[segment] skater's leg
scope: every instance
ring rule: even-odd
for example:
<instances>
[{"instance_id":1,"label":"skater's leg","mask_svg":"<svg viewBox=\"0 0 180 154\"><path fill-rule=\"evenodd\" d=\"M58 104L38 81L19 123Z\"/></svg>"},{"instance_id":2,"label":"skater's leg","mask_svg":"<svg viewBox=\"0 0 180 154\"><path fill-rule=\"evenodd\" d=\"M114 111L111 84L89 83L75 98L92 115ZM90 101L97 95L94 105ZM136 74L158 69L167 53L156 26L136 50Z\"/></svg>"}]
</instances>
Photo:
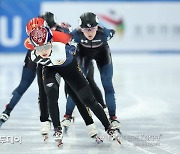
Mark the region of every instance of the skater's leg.
<instances>
[{"instance_id":1,"label":"skater's leg","mask_svg":"<svg viewBox=\"0 0 180 154\"><path fill-rule=\"evenodd\" d=\"M42 65L38 65L37 72L37 78L39 90L39 96L38 101L40 112L40 121L42 122L49 121L49 113L47 103L47 98L44 87L43 83L42 70Z\"/></svg>"},{"instance_id":2,"label":"skater's leg","mask_svg":"<svg viewBox=\"0 0 180 154\"><path fill-rule=\"evenodd\" d=\"M107 131L108 127L109 129L110 124L103 109L95 99L89 86L87 81L83 75L81 70L77 64L76 61L73 61L72 63L65 67L64 68L63 73L63 77L64 79L72 89L77 95L81 102L88 106L94 113L97 117L102 123ZM69 70L73 75L73 81L72 78L69 74Z\"/></svg>"},{"instance_id":3,"label":"skater's leg","mask_svg":"<svg viewBox=\"0 0 180 154\"><path fill-rule=\"evenodd\" d=\"M52 67L46 67L43 72L44 78L44 86L47 97L47 99L49 111L52 121L54 127L54 131L55 131L53 136L55 137L55 140L58 144L59 147L62 143L63 133L62 135L62 130L60 122L60 116L58 102L59 94L60 76Z\"/></svg>"},{"instance_id":4,"label":"skater's leg","mask_svg":"<svg viewBox=\"0 0 180 154\"><path fill-rule=\"evenodd\" d=\"M75 104L71 97L72 96L68 96L67 98L66 109L65 114L68 115L72 116L73 111L75 107Z\"/></svg>"},{"instance_id":5,"label":"skater's leg","mask_svg":"<svg viewBox=\"0 0 180 154\"><path fill-rule=\"evenodd\" d=\"M22 96L29 87L33 81L35 77L36 74L36 70L37 64L33 62L29 59L29 56L31 51L28 51L27 53L24 61L25 65L23 67L21 79L19 84L17 88L12 92L12 96L9 103L6 105L6 109L5 109L4 113L6 113L10 115L10 113L19 101Z\"/></svg>"},{"instance_id":6,"label":"skater's leg","mask_svg":"<svg viewBox=\"0 0 180 154\"><path fill-rule=\"evenodd\" d=\"M6 113L10 114L10 113L19 101L22 96L29 87L33 81L35 77L36 73L37 72L33 72L35 71L28 68L24 67L23 68L22 77L20 83L16 89L12 92L12 97L9 103L7 104L5 112L6 111L7 111Z\"/></svg>"},{"instance_id":7,"label":"skater's leg","mask_svg":"<svg viewBox=\"0 0 180 154\"><path fill-rule=\"evenodd\" d=\"M113 67L111 53L108 45L107 45L103 47L101 53L103 53L99 55L95 58L97 66L99 70L102 84L103 88L104 88L105 96L106 105L107 105L110 117L115 116L116 114L116 108L115 93L112 80L113 76Z\"/></svg>"},{"instance_id":8,"label":"skater's leg","mask_svg":"<svg viewBox=\"0 0 180 154\"><path fill-rule=\"evenodd\" d=\"M103 54L102 54L98 57L96 59L97 66L99 70L101 78L101 80L105 93L105 98L107 107L109 112L110 120L113 126L120 130L120 123L117 119L116 114L116 106L115 93L112 80L113 76L113 67L111 55L108 44L107 46L104 47L102 51Z\"/></svg>"},{"instance_id":9,"label":"skater's leg","mask_svg":"<svg viewBox=\"0 0 180 154\"><path fill-rule=\"evenodd\" d=\"M82 117L86 125L87 130L88 134L91 138L96 139L94 140L98 143L100 143L104 141L98 136L98 132L95 125L94 124L93 120L88 110L87 109L87 108L80 100L76 94L66 82L66 88L67 92L72 98L76 105L78 110ZM64 128L64 132L67 133L68 128L70 125L71 120L70 122L70 120L65 118L62 122L63 123L61 123Z\"/></svg>"},{"instance_id":10,"label":"skater's leg","mask_svg":"<svg viewBox=\"0 0 180 154\"><path fill-rule=\"evenodd\" d=\"M94 123L92 118L89 114L84 104L82 104L82 103L77 96L75 92L74 94L74 92L68 84L67 87L67 91L70 96L71 96L75 103L79 111L79 112L84 120L84 121L86 125L90 125L90 124Z\"/></svg>"},{"instance_id":11,"label":"skater's leg","mask_svg":"<svg viewBox=\"0 0 180 154\"><path fill-rule=\"evenodd\" d=\"M106 108L106 105L105 105L101 91L97 85L94 80L94 67L92 61L91 61L88 71L87 77L86 77L89 82L90 87L91 87L93 94L98 102L102 105L103 108Z\"/></svg>"},{"instance_id":12,"label":"skater's leg","mask_svg":"<svg viewBox=\"0 0 180 154\"><path fill-rule=\"evenodd\" d=\"M109 128L110 124L104 111L101 105L97 102L93 96L92 92L89 86L87 86L83 88L78 91L77 94L79 98L81 101L82 102L93 111L93 112L96 116L101 122L105 128L106 131Z\"/></svg>"},{"instance_id":13,"label":"skater's leg","mask_svg":"<svg viewBox=\"0 0 180 154\"><path fill-rule=\"evenodd\" d=\"M33 81L35 77L36 73L36 63L33 62L29 60L29 56L30 52L31 51L27 52L24 62L25 62L25 65L23 66L22 75L20 82L17 88L12 92L12 96L9 102L6 106L5 110L3 112L0 117L0 126L6 121L7 121L9 117L11 112L17 104L22 96L29 87Z\"/></svg>"},{"instance_id":14,"label":"skater's leg","mask_svg":"<svg viewBox=\"0 0 180 154\"><path fill-rule=\"evenodd\" d=\"M22 96L26 91L29 87L33 81L35 77L36 73L36 71L26 67L25 65L23 68L21 80L17 88L12 92L12 96L9 103L7 104L5 109L0 117L0 122L1 124L6 121L7 121L10 115L10 114L21 98Z\"/></svg>"},{"instance_id":15,"label":"skater's leg","mask_svg":"<svg viewBox=\"0 0 180 154\"><path fill-rule=\"evenodd\" d=\"M75 107L75 103L74 102L69 94L69 87L67 83L65 83L65 91L67 100L66 104L66 108L64 118L62 121L62 124L65 128L67 133L68 126L69 127L71 125L71 121L74 120L74 117L72 117L72 114Z\"/></svg>"},{"instance_id":16,"label":"skater's leg","mask_svg":"<svg viewBox=\"0 0 180 154\"><path fill-rule=\"evenodd\" d=\"M56 71L53 68L47 67L44 70L44 83L45 91L47 96L49 112L51 117L54 128L60 127L60 122L59 111L58 102L59 94L59 90L60 77ZM56 79L58 78L59 78L58 80ZM55 77L57 76L57 78Z\"/></svg>"},{"instance_id":17,"label":"skater's leg","mask_svg":"<svg viewBox=\"0 0 180 154\"><path fill-rule=\"evenodd\" d=\"M105 98L107 107L108 107L110 117L111 116L115 116L116 114L116 105L115 98L114 93L115 95L114 88L112 83L112 79L113 71L112 64L108 64L106 65L102 66L104 67L99 67L101 77L101 81L105 92Z\"/></svg>"},{"instance_id":18,"label":"skater's leg","mask_svg":"<svg viewBox=\"0 0 180 154\"><path fill-rule=\"evenodd\" d=\"M51 124L49 118L49 114L47 102L47 98L44 87L42 73L42 65L39 64L37 68L37 78L39 90L39 96L38 101L40 113L41 128L40 131L42 136L43 134L44 140L45 142L48 138L48 136L51 126Z\"/></svg>"}]
</instances>

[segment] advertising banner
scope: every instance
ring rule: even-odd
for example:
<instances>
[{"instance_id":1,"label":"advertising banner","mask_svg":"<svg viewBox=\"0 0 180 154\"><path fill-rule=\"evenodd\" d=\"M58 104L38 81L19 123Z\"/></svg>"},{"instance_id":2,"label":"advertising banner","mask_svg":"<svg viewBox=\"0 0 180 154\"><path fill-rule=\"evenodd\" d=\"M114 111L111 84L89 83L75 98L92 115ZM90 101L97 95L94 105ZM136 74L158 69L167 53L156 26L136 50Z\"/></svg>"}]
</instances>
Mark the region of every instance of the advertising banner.
<instances>
[{"instance_id":1,"label":"advertising banner","mask_svg":"<svg viewBox=\"0 0 180 154\"><path fill-rule=\"evenodd\" d=\"M73 28L78 27L78 18L82 13L91 11L97 14L100 21L100 25L104 26L108 28L112 28L116 30L116 33L113 39L109 41L110 46L113 52L118 51L133 51L180 51L180 22L179 18L180 10L180 1L175 2L167 1L164 2L150 1L137 2L133 1L129 2L121 1L108 1L104 2L88 1L75 1L77 2L69 1L46 1L18 0L14 1L6 0L2 0L0 6L0 52L17 52L26 51L26 50L23 44L24 40L27 36L25 30L25 26L28 20L34 17L36 17L40 14L49 11L55 14L57 18L57 22L59 23L63 21L71 24Z\"/></svg>"},{"instance_id":2,"label":"advertising banner","mask_svg":"<svg viewBox=\"0 0 180 154\"><path fill-rule=\"evenodd\" d=\"M56 14L58 22L64 21L70 23L74 28L78 26L78 19L81 14L85 12L91 11L97 14L99 18L102 25L108 28L112 28L116 30L116 34L114 38L108 42L113 50L114 51L143 51L176 50L180 50L180 22L179 18L180 10L180 2L172 2L133 2L124 3L116 2L43 2L40 9L41 12L50 11Z\"/></svg>"}]
</instances>

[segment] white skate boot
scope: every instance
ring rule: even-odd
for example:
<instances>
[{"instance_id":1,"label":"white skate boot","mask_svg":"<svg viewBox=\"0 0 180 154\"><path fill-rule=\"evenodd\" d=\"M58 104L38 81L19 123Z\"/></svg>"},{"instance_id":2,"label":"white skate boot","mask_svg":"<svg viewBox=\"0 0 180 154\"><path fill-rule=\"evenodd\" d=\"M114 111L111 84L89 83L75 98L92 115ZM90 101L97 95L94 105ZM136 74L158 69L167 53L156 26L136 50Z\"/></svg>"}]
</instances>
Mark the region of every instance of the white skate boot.
<instances>
[{"instance_id":1,"label":"white skate boot","mask_svg":"<svg viewBox=\"0 0 180 154\"><path fill-rule=\"evenodd\" d=\"M41 131L40 129L41 134L44 138L44 140L45 142L48 138L48 134L50 130L51 126L50 121L44 121L46 122L41 122Z\"/></svg>"},{"instance_id":2,"label":"white skate boot","mask_svg":"<svg viewBox=\"0 0 180 154\"><path fill-rule=\"evenodd\" d=\"M70 126L72 121L74 121L74 118L72 116L68 115L64 115L64 118L61 122L61 124L63 128L63 131L66 135L68 131L68 129Z\"/></svg>"},{"instance_id":3,"label":"white skate boot","mask_svg":"<svg viewBox=\"0 0 180 154\"><path fill-rule=\"evenodd\" d=\"M58 127L54 129L55 132L53 136L55 137L55 141L59 144L56 145L59 147L64 144L62 142L63 136L62 129L59 127Z\"/></svg>"},{"instance_id":4,"label":"white skate boot","mask_svg":"<svg viewBox=\"0 0 180 154\"><path fill-rule=\"evenodd\" d=\"M112 140L116 140L119 144L121 144L120 137L120 135L117 129L113 128L113 126L109 126L111 127L107 130L107 134L111 137Z\"/></svg>"},{"instance_id":5,"label":"white skate boot","mask_svg":"<svg viewBox=\"0 0 180 154\"><path fill-rule=\"evenodd\" d=\"M6 122L9 118L10 116L8 114L4 113L2 113L0 117L0 128L2 124Z\"/></svg>"},{"instance_id":6,"label":"white skate boot","mask_svg":"<svg viewBox=\"0 0 180 154\"><path fill-rule=\"evenodd\" d=\"M110 119L111 124L115 130L116 129L121 135L120 126L120 122L118 121L116 116L112 116Z\"/></svg>"},{"instance_id":7,"label":"white skate boot","mask_svg":"<svg viewBox=\"0 0 180 154\"><path fill-rule=\"evenodd\" d=\"M104 141L102 140L104 139L100 138L97 134L98 134L98 132L94 124L89 124L91 125L87 125L87 128L86 126L88 133L88 134L91 138L95 139L95 140L98 144Z\"/></svg>"}]
</instances>

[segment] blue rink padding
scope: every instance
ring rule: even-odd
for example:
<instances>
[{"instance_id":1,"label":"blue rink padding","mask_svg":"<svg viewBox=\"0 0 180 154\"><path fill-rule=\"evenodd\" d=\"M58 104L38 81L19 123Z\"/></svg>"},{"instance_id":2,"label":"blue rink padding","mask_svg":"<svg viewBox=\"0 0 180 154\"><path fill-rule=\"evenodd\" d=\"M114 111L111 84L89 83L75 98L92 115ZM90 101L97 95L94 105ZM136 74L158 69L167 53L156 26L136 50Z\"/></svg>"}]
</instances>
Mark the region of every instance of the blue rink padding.
<instances>
[{"instance_id":1,"label":"blue rink padding","mask_svg":"<svg viewBox=\"0 0 180 154\"><path fill-rule=\"evenodd\" d=\"M0 37L0 52L13 52L26 51L25 47L24 46L24 41L27 36L25 29L26 25L27 22L32 18L39 15L39 13L40 1L22 1L24 0L17 1L1 0L0 5L0 23L1 21L0 32L1 36Z\"/></svg>"}]
</instances>

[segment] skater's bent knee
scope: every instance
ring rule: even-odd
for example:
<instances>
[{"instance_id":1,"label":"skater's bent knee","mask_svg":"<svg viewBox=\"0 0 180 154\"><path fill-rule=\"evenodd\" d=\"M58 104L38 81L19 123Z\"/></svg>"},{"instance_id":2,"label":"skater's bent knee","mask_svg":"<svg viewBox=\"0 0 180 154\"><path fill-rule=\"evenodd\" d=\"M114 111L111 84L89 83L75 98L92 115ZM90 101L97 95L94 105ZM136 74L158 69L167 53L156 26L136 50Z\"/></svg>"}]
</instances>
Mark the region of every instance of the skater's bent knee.
<instances>
[{"instance_id":1,"label":"skater's bent knee","mask_svg":"<svg viewBox=\"0 0 180 154\"><path fill-rule=\"evenodd\" d=\"M77 94L80 100L82 101L83 99L90 98L94 98L92 92L90 88L90 86L86 86L84 87L77 92Z\"/></svg>"}]
</instances>

